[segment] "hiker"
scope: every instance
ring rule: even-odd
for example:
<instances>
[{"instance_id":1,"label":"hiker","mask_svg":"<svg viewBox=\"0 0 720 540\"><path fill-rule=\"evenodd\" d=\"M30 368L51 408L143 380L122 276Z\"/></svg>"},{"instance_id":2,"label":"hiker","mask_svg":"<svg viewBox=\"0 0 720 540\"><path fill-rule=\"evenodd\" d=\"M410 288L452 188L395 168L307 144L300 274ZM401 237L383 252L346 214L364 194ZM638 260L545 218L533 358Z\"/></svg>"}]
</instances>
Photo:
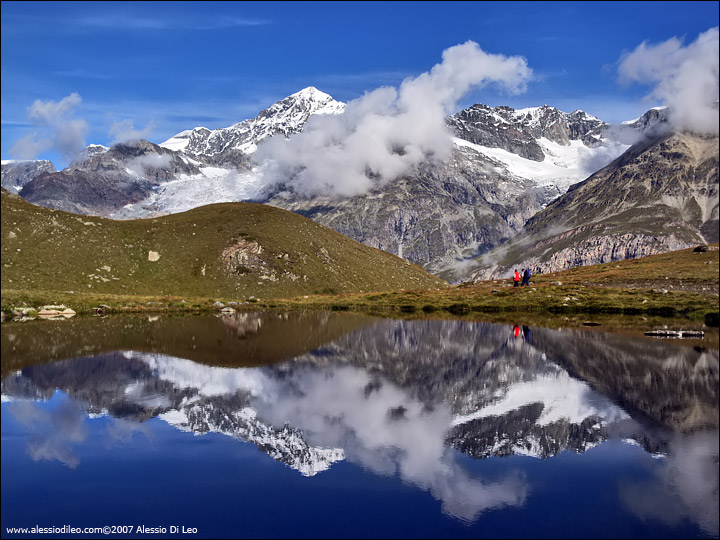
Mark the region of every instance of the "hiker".
<instances>
[{"instance_id":1,"label":"hiker","mask_svg":"<svg viewBox=\"0 0 720 540\"><path fill-rule=\"evenodd\" d=\"M517 287L519 286L520 280L520 275L517 269L515 269L513 278L514 286Z\"/></svg>"},{"instance_id":2,"label":"hiker","mask_svg":"<svg viewBox=\"0 0 720 540\"><path fill-rule=\"evenodd\" d=\"M526 285L529 286L529 280L531 276L531 274L529 268L525 268L523 272L521 287Z\"/></svg>"}]
</instances>

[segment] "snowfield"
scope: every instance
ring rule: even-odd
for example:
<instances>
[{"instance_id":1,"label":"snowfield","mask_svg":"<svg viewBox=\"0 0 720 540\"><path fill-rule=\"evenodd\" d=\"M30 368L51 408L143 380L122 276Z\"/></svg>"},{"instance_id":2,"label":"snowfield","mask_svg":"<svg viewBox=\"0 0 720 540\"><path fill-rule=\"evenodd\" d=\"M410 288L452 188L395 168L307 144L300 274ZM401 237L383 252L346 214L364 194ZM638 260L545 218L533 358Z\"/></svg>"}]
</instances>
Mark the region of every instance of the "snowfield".
<instances>
[{"instance_id":1,"label":"snowfield","mask_svg":"<svg viewBox=\"0 0 720 540\"><path fill-rule=\"evenodd\" d=\"M572 184L582 181L601 167L606 165L626 151L630 146L614 142L606 141L603 145L593 148L587 147L581 140L572 140L569 145L565 146L544 138L537 139L546 157L542 162L527 159L503 149L482 146L454 137L453 141L457 146L469 148L501 164L500 173L508 173L515 176L532 180L540 187L557 187L559 193L564 193Z\"/></svg>"}]
</instances>

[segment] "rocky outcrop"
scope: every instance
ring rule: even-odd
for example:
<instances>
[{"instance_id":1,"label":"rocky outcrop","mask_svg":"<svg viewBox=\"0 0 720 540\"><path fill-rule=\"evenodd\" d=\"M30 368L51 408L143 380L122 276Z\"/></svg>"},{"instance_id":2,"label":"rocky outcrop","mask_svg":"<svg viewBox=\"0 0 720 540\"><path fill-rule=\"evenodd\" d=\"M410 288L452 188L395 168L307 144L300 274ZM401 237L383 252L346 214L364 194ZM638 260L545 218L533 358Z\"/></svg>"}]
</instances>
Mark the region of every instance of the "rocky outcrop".
<instances>
[{"instance_id":1,"label":"rocky outcrop","mask_svg":"<svg viewBox=\"0 0 720 540\"><path fill-rule=\"evenodd\" d=\"M545 273L558 271L579 266L601 264L614 261L637 258L687 248L688 243L671 235L663 236L627 233L618 235L591 237L576 243L571 247L554 252L546 262L539 258L526 260L521 266L534 269L535 273L541 272Z\"/></svg>"}]
</instances>

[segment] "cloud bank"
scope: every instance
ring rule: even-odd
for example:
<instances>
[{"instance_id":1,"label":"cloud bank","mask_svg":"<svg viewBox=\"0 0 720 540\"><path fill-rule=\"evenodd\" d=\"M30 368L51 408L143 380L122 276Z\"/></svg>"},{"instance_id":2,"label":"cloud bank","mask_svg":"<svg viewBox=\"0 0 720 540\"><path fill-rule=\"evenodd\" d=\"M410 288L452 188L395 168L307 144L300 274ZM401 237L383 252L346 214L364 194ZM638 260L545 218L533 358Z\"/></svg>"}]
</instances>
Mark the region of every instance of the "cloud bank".
<instances>
[{"instance_id":1,"label":"cloud bank","mask_svg":"<svg viewBox=\"0 0 720 540\"><path fill-rule=\"evenodd\" d=\"M660 100L669 108L670 114L669 120L675 128L704 134L717 135L719 117L717 108L719 85L719 29L715 27L699 35L693 43L684 46L681 40L675 37L656 45L649 45L645 41L633 51L622 58L618 69L620 82L636 82L652 84L654 88L649 96Z\"/></svg>"},{"instance_id":2,"label":"cloud bank","mask_svg":"<svg viewBox=\"0 0 720 540\"><path fill-rule=\"evenodd\" d=\"M76 157L85 146L85 138L89 131L89 126L85 120L74 118L75 112L82 100L78 93L73 93L57 102L37 100L28 108L28 117L38 129L20 139L9 151L10 155L19 159L33 159L40 153L51 149L56 151L69 161Z\"/></svg>"},{"instance_id":3,"label":"cloud bank","mask_svg":"<svg viewBox=\"0 0 720 540\"><path fill-rule=\"evenodd\" d=\"M385 184L427 159L444 159L452 149L451 136L445 124L445 117L453 112L459 99L471 89L494 84L511 93L522 93L533 74L524 58L490 54L482 51L476 43L469 41L445 50L442 55L442 62L415 78L408 78L398 87L381 87L347 104L344 114L310 117L302 132L289 139L271 138L260 145L256 157L261 165L260 172L270 186L285 185L304 195L323 195L345 197L358 195Z\"/></svg>"}]
</instances>

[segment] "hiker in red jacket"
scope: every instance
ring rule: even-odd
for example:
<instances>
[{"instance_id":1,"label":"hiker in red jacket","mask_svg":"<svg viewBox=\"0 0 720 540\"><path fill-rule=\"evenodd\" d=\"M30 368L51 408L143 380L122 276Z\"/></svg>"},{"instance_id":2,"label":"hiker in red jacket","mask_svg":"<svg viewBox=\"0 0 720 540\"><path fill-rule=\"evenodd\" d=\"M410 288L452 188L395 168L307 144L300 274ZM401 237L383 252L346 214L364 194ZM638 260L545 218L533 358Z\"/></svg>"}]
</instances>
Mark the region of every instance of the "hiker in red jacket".
<instances>
[{"instance_id":1,"label":"hiker in red jacket","mask_svg":"<svg viewBox=\"0 0 720 540\"><path fill-rule=\"evenodd\" d=\"M513 278L514 286L517 287L518 287L520 283L521 277L517 269L516 268L514 274Z\"/></svg>"}]
</instances>

